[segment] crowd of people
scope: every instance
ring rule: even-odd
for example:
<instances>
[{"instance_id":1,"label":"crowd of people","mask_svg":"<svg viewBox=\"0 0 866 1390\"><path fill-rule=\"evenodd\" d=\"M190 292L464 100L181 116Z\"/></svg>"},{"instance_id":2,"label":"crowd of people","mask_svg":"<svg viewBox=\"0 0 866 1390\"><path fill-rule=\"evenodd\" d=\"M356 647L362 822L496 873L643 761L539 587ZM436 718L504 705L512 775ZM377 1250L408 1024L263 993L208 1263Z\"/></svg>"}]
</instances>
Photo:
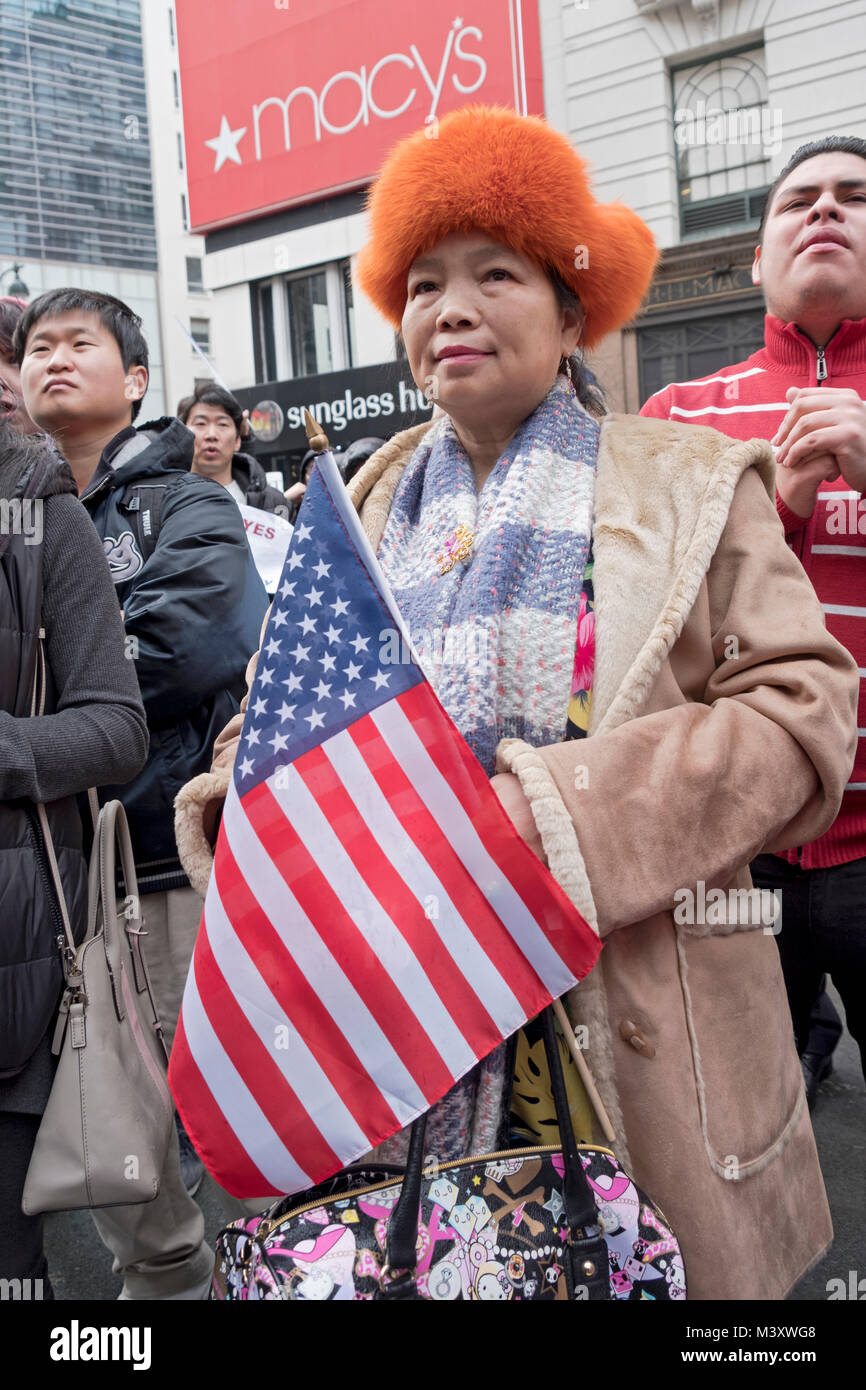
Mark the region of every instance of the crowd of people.
<instances>
[{"instance_id":1,"label":"crowd of people","mask_svg":"<svg viewBox=\"0 0 866 1390\"><path fill-rule=\"evenodd\" d=\"M658 262L653 237L632 211L596 201L575 151L540 120L477 107L443 118L435 141L421 132L396 146L370 194L370 240L358 260L357 283L401 333L415 382L436 398L435 418L386 440L361 439L340 458L345 482L410 630L483 626L490 657L483 671L444 661L429 678L520 834L557 876L605 943L598 967L569 1001L573 1024L588 1025L588 1058L635 1178L667 1212L683 1248L691 1298L781 1298L830 1244L832 1231L809 1115L843 1026L826 990L831 976L866 1068L866 761L857 703L866 665L866 608L857 591L866 535L848 501L866 492L866 142L843 136L801 147L772 184L760 229L753 276L766 298L765 345L745 361L659 391L635 418L609 414L583 354L636 313ZM20 1197L54 1070L50 1043L63 979L43 924L54 916L35 806L45 804L77 939L85 932L87 843L81 812L89 788L126 808L147 932L146 955L167 1045L171 1046L269 599L251 556L239 504L295 520L307 475L285 492L266 479L245 412L222 386L200 384L171 417L138 424L148 385L148 349L137 315L110 295L70 287L0 304L0 500L40 505L41 537L4 525L0 548L0 1277L40 1279L50 1296L40 1217L23 1214ZM202 1167L179 1122L154 1201L91 1213L129 1299L207 1298L214 1262L195 1195ZM550 1137L551 1095L543 1065L532 1087L513 1085L513 1053L504 1047L465 1077L431 1112L427 1145L446 1158ZM753 883L781 895L781 929L774 934L739 920L674 922L673 895L686 886L737 889ZM550 854L545 807L553 798L574 827L567 871ZM470 552L443 577L431 559L459 522L473 538ZM571 1075L578 1139L599 1138ZM49 673L45 710L35 713L32 692L41 650ZM388 1158L405 1157L406 1133L389 1140Z\"/></svg>"}]
</instances>

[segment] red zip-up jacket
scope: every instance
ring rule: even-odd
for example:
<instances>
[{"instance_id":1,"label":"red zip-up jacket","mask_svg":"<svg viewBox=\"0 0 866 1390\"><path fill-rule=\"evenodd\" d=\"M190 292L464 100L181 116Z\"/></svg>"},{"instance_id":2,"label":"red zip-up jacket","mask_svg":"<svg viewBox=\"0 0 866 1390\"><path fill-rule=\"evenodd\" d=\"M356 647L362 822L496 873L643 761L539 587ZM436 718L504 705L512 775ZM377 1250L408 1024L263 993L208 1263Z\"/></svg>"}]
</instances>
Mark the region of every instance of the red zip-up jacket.
<instances>
[{"instance_id":1,"label":"red zip-up jacket","mask_svg":"<svg viewBox=\"0 0 866 1390\"><path fill-rule=\"evenodd\" d=\"M811 517L805 519L793 514L777 494L776 505L789 544L801 561L819 597L828 628L857 660L861 681L857 756L836 822L821 838L782 856L807 868L824 868L866 856L866 558L866 497L852 490L841 476L821 484ZM773 438L787 410L787 389L822 386L854 390L866 400L866 320L844 320L823 350L795 326L768 315L765 320L765 346L745 360L704 378L671 385L651 397L642 408L641 415L710 426L737 439Z\"/></svg>"}]
</instances>

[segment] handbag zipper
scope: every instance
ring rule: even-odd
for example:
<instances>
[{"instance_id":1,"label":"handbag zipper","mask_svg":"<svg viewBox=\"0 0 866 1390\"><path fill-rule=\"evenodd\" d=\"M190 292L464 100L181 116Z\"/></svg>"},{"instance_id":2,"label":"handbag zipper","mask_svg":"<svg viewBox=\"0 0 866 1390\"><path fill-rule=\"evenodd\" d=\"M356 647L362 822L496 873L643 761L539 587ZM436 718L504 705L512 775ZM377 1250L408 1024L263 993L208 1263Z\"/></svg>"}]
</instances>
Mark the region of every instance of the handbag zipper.
<instances>
[{"instance_id":1,"label":"handbag zipper","mask_svg":"<svg viewBox=\"0 0 866 1390\"><path fill-rule=\"evenodd\" d=\"M485 1154L468 1156L454 1161L426 1167L422 1171L422 1178L484 1160L489 1163L498 1159L511 1158L521 1158L562 1152L561 1144L508 1149ZM353 1188L342 1196L334 1196L306 1203L276 1218L272 1224L267 1223L267 1229L256 1232L259 1239L269 1238L282 1223L305 1212L365 1195L397 1186L399 1182L388 1181L376 1183L362 1188ZM605 1146L597 1144L577 1144L578 1150L585 1149L604 1153L616 1159L615 1153ZM402 1169L399 1176L401 1181L404 1175Z\"/></svg>"},{"instance_id":2,"label":"handbag zipper","mask_svg":"<svg viewBox=\"0 0 866 1390\"><path fill-rule=\"evenodd\" d=\"M51 911L55 924L59 929L60 933L57 939L62 955L64 947L67 943L64 935L62 918L56 903L54 886L44 861L44 849L34 821L33 814L28 806L24 807L37 861Z\"/></svg>"}]
</instances>

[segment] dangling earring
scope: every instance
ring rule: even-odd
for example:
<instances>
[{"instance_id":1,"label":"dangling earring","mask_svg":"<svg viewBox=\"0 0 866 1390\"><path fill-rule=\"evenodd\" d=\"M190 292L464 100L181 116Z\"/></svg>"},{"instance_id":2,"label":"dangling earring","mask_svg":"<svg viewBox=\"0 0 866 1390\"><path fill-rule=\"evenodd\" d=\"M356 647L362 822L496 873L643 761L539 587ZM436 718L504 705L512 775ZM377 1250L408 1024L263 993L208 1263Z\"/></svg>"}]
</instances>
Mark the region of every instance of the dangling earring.
<instances>
[{"instance_id":1,"label":"dangling earring","mask_svg":"<svg viewBox=\"0 0 866 1390\"><path fill-rule=\"evenodd\" d=\"M564 368L565 374L569 382L573 387L572 369L570 357L564 357Z\"/></svg>"}]
</instances>

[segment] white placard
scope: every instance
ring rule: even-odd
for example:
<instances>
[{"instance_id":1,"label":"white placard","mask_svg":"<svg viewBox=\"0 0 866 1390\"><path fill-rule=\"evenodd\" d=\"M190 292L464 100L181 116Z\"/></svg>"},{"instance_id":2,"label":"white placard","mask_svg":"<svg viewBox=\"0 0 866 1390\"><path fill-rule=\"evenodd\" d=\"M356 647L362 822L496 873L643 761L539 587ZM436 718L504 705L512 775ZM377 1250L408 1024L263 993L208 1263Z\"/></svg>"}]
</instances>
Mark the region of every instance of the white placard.
<instances>
[{"instance_id":1,"label":"white placard","mask_svg":"<svg viewBox=\"0 0 866 1390\"><path fill-rule=\"evenodd\" d=\"M255 563L269 596L273 596L278 586L293 529L292 525L284 518L250 506L239 504L239 510L243 518L247 537Z\"/></svg>"}]
</instances>

